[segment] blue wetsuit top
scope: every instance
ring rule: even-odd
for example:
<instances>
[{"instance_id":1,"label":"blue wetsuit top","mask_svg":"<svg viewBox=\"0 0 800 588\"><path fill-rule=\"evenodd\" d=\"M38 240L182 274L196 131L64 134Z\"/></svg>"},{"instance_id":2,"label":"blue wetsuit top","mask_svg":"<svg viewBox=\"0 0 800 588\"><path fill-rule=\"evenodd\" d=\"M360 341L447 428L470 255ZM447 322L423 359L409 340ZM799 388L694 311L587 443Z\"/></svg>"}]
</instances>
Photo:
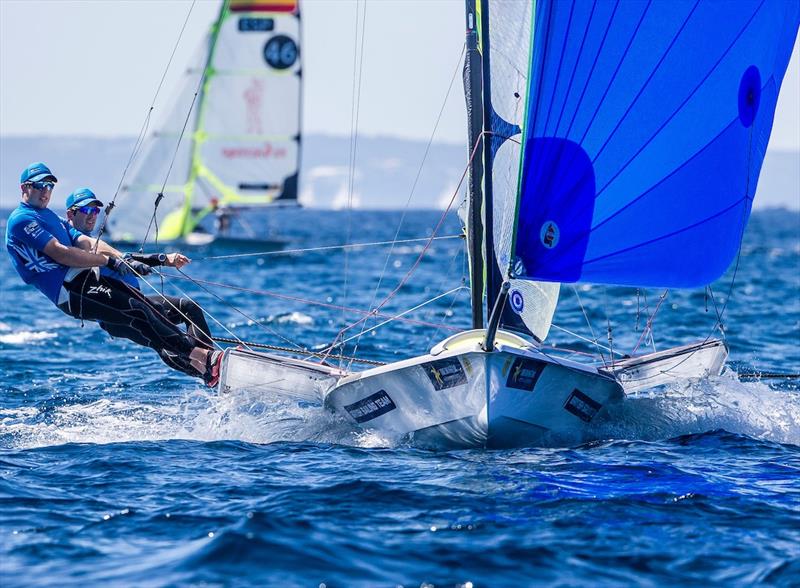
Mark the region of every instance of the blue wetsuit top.
<instances>
[{"instance_id":1,"label":"blue wetsuit top","mask_svg":"<svg viewBox=\"0 0 800 588\"><path fill-rule=\"evenodd\" d=\"M100 268L100 274L109 278L124 282L137 289L140 289L140 285L137 279L134 275L123 275L118 272L107 267L104 266ZM60 219L66 230L77 230L65 219Z\"/></svg>"},{"instance_id":2,"label":"blue wetsuit top","mask_svg":"<svg viewBox=\"0 0 800 588\"><path fill-rule=\"evenodd\" d=\"M67 247L74 246L81 234L72 227L65 227L58 216L51 210L37 208L23 202L10 215L7 222L5 242L14 267L25 283L32 284L48 297L54 304L58 305L62 284L67 273L70 268L57 262L42 252L51 239L55 238L58 242Z\"/></svg>"}]
</instances>

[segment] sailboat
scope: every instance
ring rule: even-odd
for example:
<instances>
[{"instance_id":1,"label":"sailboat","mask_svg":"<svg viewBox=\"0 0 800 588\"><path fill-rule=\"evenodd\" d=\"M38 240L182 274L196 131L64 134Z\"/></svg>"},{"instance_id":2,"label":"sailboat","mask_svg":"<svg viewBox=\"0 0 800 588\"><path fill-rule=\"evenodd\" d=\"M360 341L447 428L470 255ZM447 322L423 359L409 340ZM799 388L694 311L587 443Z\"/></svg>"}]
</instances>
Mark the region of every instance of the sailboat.
<instances>
[{"instance_id":1,"label":"sailboat","mask_svg":"<svg viewBox=\"0 0 800 588\"><path fill-rule=\"evenodd\" d=\"M612 284L639 287L700 288L720 278L736 257L747 222L773 122L776 103L800 22L800 4L780 0L661 2L466 0L466 53L464 71L470 153L470 170L465 224L470 268L472 329L454 334L420 356L355 372L305 359L231 348L225 352L219 393L245 389L292 395L304 390L356 427L425 444L465 447L570 444L585 441L593 425L610 415L609 409L640 389L684 379L719 375L729 351L723 341L710 338L672 349L591 365L556 356L545 345L562 283Z\"/></svg>"},{"instance_id":2,"label":"sailboat","mask_svg":"<svg viewBox=\"0 0 800 588\"><path fill-rule=\"evenodd\" d=\"M123 186L119 196L126 213L109 217L110 237L115 241L141 242L155 236L161 242L181 240L190 244L204 244L212 241L280 246L282 240L272 235L282 222L275 218L281 210L298 208L298 175L300 166L302 75L300 52L301 21L298 0L223 0L220 11L191 67L186 70L175 103L156 131L147 137L129 183Z\"/></svg>"}]
</instances>

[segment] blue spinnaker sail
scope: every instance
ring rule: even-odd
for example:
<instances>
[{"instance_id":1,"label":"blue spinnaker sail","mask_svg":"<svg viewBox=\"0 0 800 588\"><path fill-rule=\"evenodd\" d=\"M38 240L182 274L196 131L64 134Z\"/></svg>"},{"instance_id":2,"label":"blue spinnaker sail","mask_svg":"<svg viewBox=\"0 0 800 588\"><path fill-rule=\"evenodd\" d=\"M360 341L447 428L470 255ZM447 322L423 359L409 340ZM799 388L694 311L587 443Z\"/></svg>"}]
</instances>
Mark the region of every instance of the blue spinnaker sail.
<instances>
[{"instance_id":1,"label":"blue spinnaker sail","mask_svg":"<svg viewBox=\"0 0 800 588\"><path fill-rule=\"evenodd\" d=\"M537 0L534 18L533 43L523 147L520 196L513 252L516 276L537 280L670 287L698 287L721 277L736 255L749 214L772 125L777 98L799 27L800 3L791 0L630 2Z\"/></svg>"}]
</instances>

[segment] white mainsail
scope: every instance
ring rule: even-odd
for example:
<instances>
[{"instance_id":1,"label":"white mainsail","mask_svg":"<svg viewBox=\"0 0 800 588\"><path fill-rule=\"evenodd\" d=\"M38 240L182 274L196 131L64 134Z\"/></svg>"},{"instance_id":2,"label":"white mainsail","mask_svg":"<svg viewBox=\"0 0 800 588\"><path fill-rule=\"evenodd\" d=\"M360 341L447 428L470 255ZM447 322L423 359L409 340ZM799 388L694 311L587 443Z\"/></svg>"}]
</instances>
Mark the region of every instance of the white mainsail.
<instances>
[{"instance_id":1,"label":"white mainsail","mask_svg":"<svg viewBox=\"0 0 800 588\"><path fill-rule=\"evenodd\" d=\"M173 106L144 144L142 155L129 183L123 187L119 202L125 204L125 214L111 220L111 228L114 239L139 240L145 237L156 197L166 182L157 214L160 240L178 239L193 231L204 218L217 209L232 210L236 208L296 203L300 154L301 78L299 6L296 0L224 0L219 17L182 81L182 88ZM198 91L183 138L178 142L195 93Z\"/></svg>"}]
</instances>

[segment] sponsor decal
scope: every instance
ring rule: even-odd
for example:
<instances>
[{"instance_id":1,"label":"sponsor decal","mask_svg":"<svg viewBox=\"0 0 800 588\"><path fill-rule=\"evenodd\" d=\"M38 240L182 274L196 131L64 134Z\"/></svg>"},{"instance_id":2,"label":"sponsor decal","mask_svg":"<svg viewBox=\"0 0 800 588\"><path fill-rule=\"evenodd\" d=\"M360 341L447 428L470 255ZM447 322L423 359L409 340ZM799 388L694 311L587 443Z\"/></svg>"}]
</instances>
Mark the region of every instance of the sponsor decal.
<instances>
[{"instance_id":1,"label":"sponsor decal","mask_svg":"<svg viewBox=\"0 0 800 588\"><path fill-rule=\"evenodd\" d=\"M600 409L603 406L576 388L573 391L567 400L564 406L565 409L585 422L590 422Z\"/></svg>"},{"instance_id":2,"label":"sponsor decal","mask_svg":"<svg viewBox=\"0 0 800 588\"><path fill-rule=\"evenodd\" d=\"M249 85L242 94L245 104L246 126L246 132L250 134L263 134L263 126L261 116L264 88L264 80L257 78L252 78Z\"/></svg>"},{"instance_id":3,"label":"sponsor decal","mask_svg":"<svg viewBox=\"0 0 800 588\"><path fill-rule=\"evenodd\" d=\"M280 184L256 183L240 183L238 186L239 190L265 191L272 190L276 190L280 188Z\"/></svg>"},{"instance_id":4,"label":"sponsor decal","mask_svg":"<svg viewBox=\"0 0 800 588\"><path fill-rule=\"evenodd\" d=\"M104 294L111 298L112 296L110 288L100 285L95 286L91 286L87 291L87 295L100 294Z\"/></svg>"},{"instance_id":5,"label":"sponsor decal","mask_svg":"<svg viewBox=\"0 0 800 588\"><path fill-rule=\"evenodd\" d=\"M545 367L545 363L533 360L522 358L516 358L512 364L507 379L506 386L510 388L532 391Z\"/></svg>"},{"instance_id":6,"label":"sponsor decal","mask_svg":"<svg viewBox=\"0 0 800 588\"><path fill-rule=\"evenodd\" d=\"M357 423L364 423L396 409L396 406L385 390L381 390L369 396L352 404L343 407Z\"/></svg>"},{"instance_id":7,"label":"sponsor decal","mask_svg":"<svg viewBox=\"0 0 800 588\"><path fill-rule=\"evenodd\" d=\"M24 232L35 239L42 231L42 230L37 221L32 221L24 227Z\"/></svg>"},{"instance_id":8,"label":"sponsor decal","mask_svg":"<svg viewBox=\"0 0 800 588\"><path fill-rule=\"evenodd\" d=\"M521 292L517 290L512 290L509 296L510 304L513 311L518 314L521 314L524 309L524 298Z\"/></svg>"},{"instance_id":9,"label":"sponsor decal","mask_svg":"<svg viewBox=\"0 0 800 588\"><path fill-rule=\"evenodd\" d=\"M559 241L560 231L557 224L552 221L546 221L542 226L540 233L540 242L548 249L552 249L556 247Z\"/></svg>"},{"instance_id":10,"label":"sponsor decal","mask_svg":"<svg viewBox=\"0 0 800 588\"><path fill-rule=\"evenodd\" d=\"M274 30L274 19L270 18L256 17L241 17L238 22L238 30L242 32L265 32Z\"/></svg>"},{"instance_id":11,"label":"sponsor decal","mask_svg":"<svg viewBox=\"0 0 800 588\"><path fill-rule=\"evenodd\" d=\"M467 378L461 363L457 357L453 357L422 364L421 366L436 390L440 390L466 384Z\"/></svg>"},{"instance_id":12,"label":"sponsor decal","mask_svg":"<svg viewBox=\"0 0 800 588\"><path fill-rule=\"evenodd\" d=\"M263 147L259 146L249 147L223 147L221 151L223 156L227 159L281 159L286 157L287 153L286 149L281 147L276 148L269 143L265 143Z\"/></svg>"},{"instance_id":13,"label":"sponsor decal","mask_svg":"<svg viewBox=\"0 0 800 588\"><path fill-rule=\"evenodd\" d=\"M289 37L285 35L275 35L265 44L263 52L264 58L268 65L272 68L282 70L290 68L297 61L298 51L296 43Z\"/></svg>"}]
</instances>

